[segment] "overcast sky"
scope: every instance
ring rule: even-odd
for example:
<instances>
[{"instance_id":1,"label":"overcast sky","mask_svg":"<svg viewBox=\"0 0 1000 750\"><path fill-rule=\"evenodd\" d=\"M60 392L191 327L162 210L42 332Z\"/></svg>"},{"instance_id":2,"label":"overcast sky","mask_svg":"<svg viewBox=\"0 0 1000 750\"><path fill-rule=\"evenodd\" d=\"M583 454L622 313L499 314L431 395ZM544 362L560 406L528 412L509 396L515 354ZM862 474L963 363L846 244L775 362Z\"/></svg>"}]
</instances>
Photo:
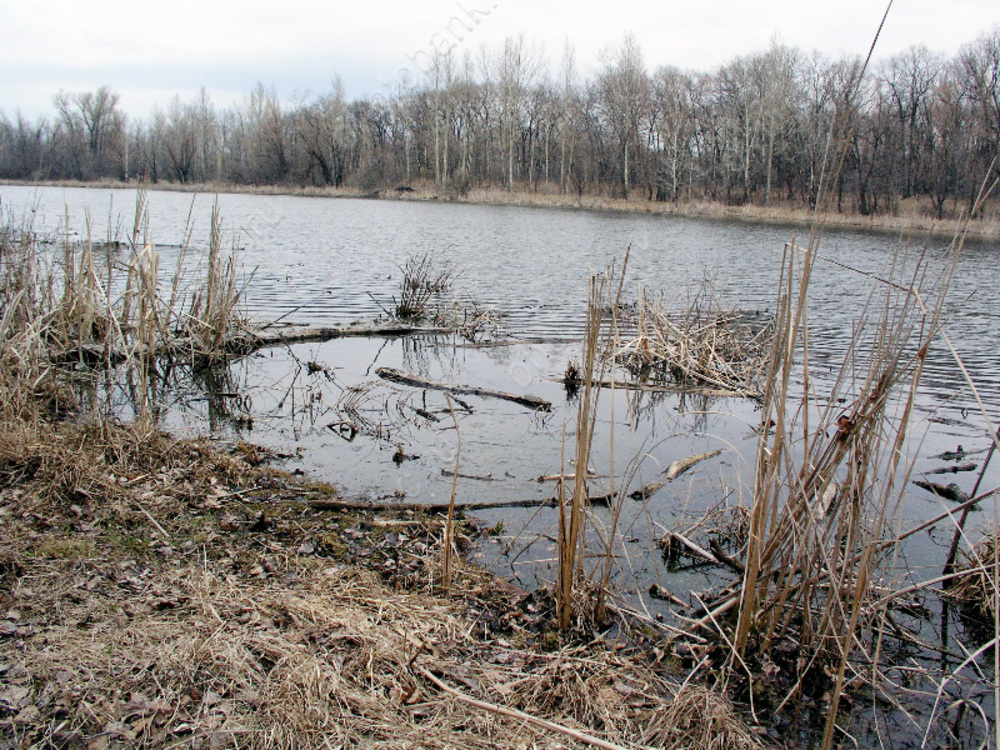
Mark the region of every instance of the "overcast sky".
<instances>
[{"instance_id":1,"label":"overcast sky","mask_svg":"<svg viewBox=\"0 0 1000 750\"><path fill-rule=\"evenodd\" d=\"M833 55L866 54L885 8L873 0L843 0L821 3L798 0L633 0L629 2L596 2L589 0L353 0L173 0L153 3L143 0L0 0L0 110L10 115L19 110L30 117L52 113L52 97L58 90L83 91L107 84L121 94L121 106L132 116L147 116L155 103L165 107L176 93L187 100L204 84L218 107L226 107L246 96L258 81L275 86L283 99L329 90L332 79L339 74L351 98L380 93L413 74L436 44L455 44L459 52L498 48L506 37L523 33L528 41L540 44L554 73L567 39L574 44L578 66L585 75L599 66L602 52L619 45L628 30L638 38L649 71L664 64L708 72L738 55L766 50L773 37L806 51L818 49ZM960 46L1000 26L1000 1L988 0L895 0L875 56L882 59L917 43L951 56Z\"/></svg>"}]
</instances>

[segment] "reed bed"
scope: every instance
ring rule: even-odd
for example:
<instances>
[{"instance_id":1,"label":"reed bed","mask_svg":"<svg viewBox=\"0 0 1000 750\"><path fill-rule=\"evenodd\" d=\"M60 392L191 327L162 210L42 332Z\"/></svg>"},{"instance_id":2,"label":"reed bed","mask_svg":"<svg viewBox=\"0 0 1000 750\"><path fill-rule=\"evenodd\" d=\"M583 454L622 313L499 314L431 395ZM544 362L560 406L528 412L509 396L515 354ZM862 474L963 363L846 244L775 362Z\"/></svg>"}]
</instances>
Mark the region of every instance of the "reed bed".
<instances>
[{"instance_id":1,"label":"reed bed","mask_svg":"<svg viewBox=\"0 0 1000 750\"><path fill-rule=\"evenodd\" d=\"M941 337L944 305L965 236L956 235L946 256L932 262L920 252L901 249L884 276L865 275L870 291L866 303L856 311L851 341L839 367L815 376L810 366L823 344L811 338L808 299L819 256L819 227L805 247L790 243L785 247L774 320L760 326L697 295L684 314L674 316L640 296L635 307L622 307L607 276L591 281L583 358L566 380L580 387L573 453L577 466L588 466L597 393L588 387L614 390L618 381L603 374L621 365L639 380L707 385L756 400L761 406L752 503L729 520L714 510L696 526L719 542L708 551L686 538L684 553L726 569L716 588L693 596L693 607L656 585L653 594L677 607L667 630L673 653L691 667L691 684L709 684L744 703L756 717L811 716L817 746L832 748L844 739L855 696L864 691L896 707L919 731L935 737L934 718L952 710L951 735L961 736L963 726L994 726L980 711L954 713L946 688L966 666L982 673L985 644L950 674L935 676L933 668L914 668L908 679L941 686L929 716L901 704L888 640L934 650L898 621L913 596L934 583L911 583L899 563L900 543L916 531L900 532L898 525L912 470L906 443L928 353ZM562 628L581 623L588 611L601 612L606 598L617 517L640 455L617 478L612 465L611 516L598 546L584 549L589 497L583 471L568 490L560 483L558 610ZM996 537L989 537L971 550L948 595L952 600L971 601L986 618L996 617ZM584 557L600 560L586 571Z\"/></svg>"},{"instance_id":2,"label":"reed bed","mask_svg":"<svg viewBox=\"0 0 1000 750\"><path fill-rule=\"evenodd\" d=\"M155 371L180 363L200 369L246 349L245 324L240 305L243 292L238 273L238 253L234 244L226 245L218 210L213 207L210 238L203 260L196 260L189 229L173 278L165 280L161 273L160 255L149 233L145 193L139 190L133 227L127 240L96 243L89 238L80 243L66 238L53 247L41 241L28 223L19 224L9 217L0 233L0 349L7 385L7 398L18 392L17 383L31 391L66 383L67 365L102 370L122 367L135 375L139 386L136 412L149 413L149 393Z\"/></svg>"}]
</instances>

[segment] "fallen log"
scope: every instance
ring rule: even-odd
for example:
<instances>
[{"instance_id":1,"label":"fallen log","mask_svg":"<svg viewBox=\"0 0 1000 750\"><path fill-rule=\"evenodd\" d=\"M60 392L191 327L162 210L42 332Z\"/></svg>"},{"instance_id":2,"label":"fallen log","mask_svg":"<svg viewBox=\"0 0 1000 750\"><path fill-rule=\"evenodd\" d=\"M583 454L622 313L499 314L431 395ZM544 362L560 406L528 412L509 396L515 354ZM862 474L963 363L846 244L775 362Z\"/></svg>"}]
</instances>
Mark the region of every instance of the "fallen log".
<instances>
[{"instance_id":1,"label":"fallen log","mask_svg":"<svg viewBox=\"0 0 1000 750\"><path fill-rule=\"evenodd\" d=\"M685 609L689 608L688 604L676 596L663 586L658 584L652 584L649 590L649 594L652 598L672 603Z\"/></svg>"},{"instance_id":2,"label":"fallen log","mask_svg":"<svg viewBox=\"0 0 1000 750\"><path fill-rule=\"evenodd\" d=\"M741 397L747 395L742 391L719 388L708 388L686 385L680 385L661 383L650 383L603 379L594 378L590 381L593 387L608 389L641 391L651 393L671 393L695 396L704 396L712 398ZM553 380L575 388L583 387L584 381L579 376L558 378Z\"/></svg>"},{"instance_id":3,"label":"fallen log","mask_svg":"<svg viewBox=\"0 0 1000 750\"><path fill-rule=\"evenodd\" d=\"M709 544L710 550L718 560L740 575L745 574L745 568L741 562L725 553L720 544L717 540L713 539Z\"/></svg>"},{"instance_id":4,"label":"fallen log","mask_svg":"<svg viewBox=\"0 0 1000 750\"><path fill-rule=\"evenodd\" d=\"M952 466L948 466L931 469L923 473L930 475L934 475L975 471L978 467L977 463L967 462Z\"/></svg>"},{"instance_id":5,"label":"fallen log","mask_svg":"<svg viewBox=\"0 0 1000 750\"><path fill-rule=\"evenodd\" d=\"M443 334L450 333L449 329L403 323L398 321L390 321L382 323L356 323L344 326L284 326L264 327L251 332L249 336L255 346L259 348L287 343L320 342L338 338L359 337L400 336L422 334Z\"/></svg>"},{"instance_id":6,"label":"fallen log","mask_svg":"<svg viewBox=\"0 0 1000 750\"><path fill-rule=\"evenodd\" d=\"M662 479L649 484L631 493L630 497L635 500L644 500L651 496L661 488L701 462L719 455L722 451L717 449L674 461L662 473Z\"/></svg>"},{"instance_id":7,"label":"fallen log","mask_svg":"<svg viewBox=\"0 0 1000 750\"><path fill-rule=\"evenodd\" d=\"M442 476L451 477L456 477L466 479L491 482L497 481L491 474L479 475L467 474L443 468L441 470Z\"/></svg>"},{"instance_id":8,"label":"fallen log","mask_svg":"<svg viewBox=\"0 0 1000 750\"><path fill-rule=\"evenodd\" d=\"M714 457L720 454L722 450L716 449L672 462L662 474L667 481L671 481L687 471L694 466L701 462Z\"/></svg>"},{"instance_id":9,"label":"fallen log","mask_svg":"<svg viewBox=\"0 0 1000 750\"><path fill-rule=\"evenodd\" d=\"M659 542L660 546L665 550L669 550L674 542L678 543L687 550L688 556L700 558L712 564L720 564L721 562L714 554L706 550L678 532L674 531L667 533Z\"/></svg>"},{"instance_id":10,"label":"fallen log","mask_svg":"<svg viewBox=\"0 0 1000 750\"><path fill-rule=\"evenodd\" d=\"M376 373L381 379L400 384L420 388L426 388L461 394L500 399L510 401L534 410L551 411L553 405L549 401L530 395L519 395L497 390L473 386L468 386L438 382L413 373L407 373L394 368L383 367L376 369Z\"/></svg>"},{"instance_id":11,"label":"fallen log","mask_svg":"<svg viewBox=\"0 0 1000 750\"><path fill-rule=\"evenodd\" d=\"M308 500L307 505L315 510L376 511L406 511L440 513L447 513L450 506L449 502L428 503L374 502L359 500L329 498L320 500ZM557 501L553 498L540 498L542 499L519 500L496 502L456 502L453 509L465 511L486 510L497 508L554 507Z\"/></svg>"},{"instance_id":12,"label":"fallen log","mask_svg":"<svg viewBox=\"0 0 1000 750\"><path fill-rule=\"evenodd\" d=\"M965 502L969 500L969 496L955 483L951 483L947 485L942 485L937 483L921 481L917 480L914 484L944 499L959 502Z\"/></svg>"}]
</instances>

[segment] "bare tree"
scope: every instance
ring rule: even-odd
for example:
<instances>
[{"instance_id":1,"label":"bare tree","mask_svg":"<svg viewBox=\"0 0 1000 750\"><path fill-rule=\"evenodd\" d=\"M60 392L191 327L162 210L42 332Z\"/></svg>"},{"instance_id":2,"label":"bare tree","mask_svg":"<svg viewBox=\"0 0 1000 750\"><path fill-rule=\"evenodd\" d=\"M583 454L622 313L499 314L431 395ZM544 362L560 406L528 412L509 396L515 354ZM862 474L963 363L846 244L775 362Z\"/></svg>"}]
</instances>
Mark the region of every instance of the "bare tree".
<instances>
[{"instance_id":1,"label":"bare tree","mask_svg":"<svg viewBox=\"0 0 1000 750\"><path fill-rule=\"evenodd\" d=\"M618 145L620 160L621 194L627 199L632 182L632 173L638 171L643 162L644 151L640 134L649 115L649 81L645 71L641 50L634 36L628 32L622 44L607 60L597 79L597 86L607 124Z\"/></svg>"},{"instance_id":2,"label":"bare tree","mask_svg":"<svg viewBox=\"0 0 1000 750\"><path fill-rule=\"evenodd\" d=\"M516 166L520 166L518 150L525 111L527 93L538 74L541 62L539 51L526 43L523 34L516 38L510 37L506 39L502 50L490 62L490 72L496 87L499 126L506 170L506 188L512 191L515 186Z\"/></svg>"},{"instance_id":3,"label":"bare tree","mask_svg":"<svg viewBox=\"0 0 1000 750\"><path fill-rule=\"evenodd\" d=\"M346 169L347 106L342 82L338 76L333 81L332 90L310 104L303 106L300 110L297 117L299 139L309 161L307 172L318 169L323 184L338 187L344 184Z\"/></svg>"},{"instance_id":4,"label":"bare tree","mask_svg":"<svg viewBox=\"0 0 1000 750\"><path fill-rule=\"evenodd\" d=\"M96 177L117 176L121 163L125 118L123 113L118 109L119 95L105 85L95 91L70 94L60 91L54 101L65 138L64 144L69 151L69 160L80 179L91 179Z\"/></svg>"}]
</instances>

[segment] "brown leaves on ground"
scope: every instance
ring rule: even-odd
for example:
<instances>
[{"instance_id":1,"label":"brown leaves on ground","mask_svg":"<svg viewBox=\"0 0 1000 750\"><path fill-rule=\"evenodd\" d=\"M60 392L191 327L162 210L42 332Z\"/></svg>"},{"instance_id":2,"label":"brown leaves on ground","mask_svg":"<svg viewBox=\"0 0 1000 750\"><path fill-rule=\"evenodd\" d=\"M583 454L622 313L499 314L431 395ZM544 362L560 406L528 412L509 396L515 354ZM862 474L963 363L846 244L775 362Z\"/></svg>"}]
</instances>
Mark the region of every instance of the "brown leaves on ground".
<instances>
[{"instance_id":1,"label":"brown leaves on ground","mask_svg":"<svg viewBox=\"0 0 1000 750\"><path fill-rule=\"evenodd\" d=\"M475 709L438 689L420 672L425 668L459 691L489 704L509 706L628 747L654 732L656 743L673 735L658 728L676 689L640 650L627 652L600 641L547 654L536 644L547 617L518 590L508 591L483 572L467 566L458 572L451 600L435 593L442 520L401 513L394 517L322 512L309 508L302 497L327 491L251 465L246 449L223 452L207 443L178 442L156 432L116 427L86 428L67 425L0 439L0 682L0 747L120 748L345 747L413 748L582 747L579 743L488 710Z\"/></svg>"}]
</instances>

